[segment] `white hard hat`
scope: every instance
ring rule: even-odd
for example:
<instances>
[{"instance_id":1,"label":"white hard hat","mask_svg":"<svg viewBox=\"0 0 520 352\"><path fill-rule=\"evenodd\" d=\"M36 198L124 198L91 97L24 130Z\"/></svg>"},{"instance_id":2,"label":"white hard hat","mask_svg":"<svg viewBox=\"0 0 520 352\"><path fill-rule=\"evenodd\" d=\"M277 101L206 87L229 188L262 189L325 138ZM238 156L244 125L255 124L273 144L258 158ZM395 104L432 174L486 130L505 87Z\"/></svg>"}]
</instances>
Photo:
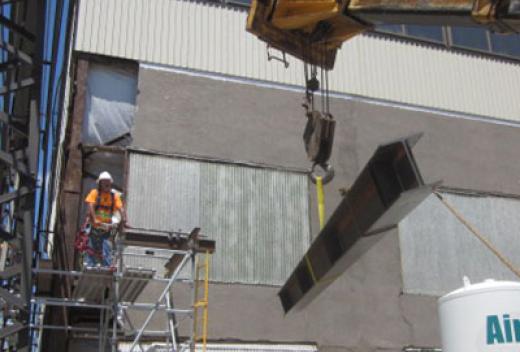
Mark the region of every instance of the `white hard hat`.
<instances>
[{"instance_id":1,"label":"white hard hat","mask_svg":"<svg viewBox=\"0 0 520 352\"><path fill-rule=\"evenodd\" d=\"M101 173L100 174L97 180L97 183L102 180L110 180L110 182L113 182L112 176L107 172L105 171Z\"/></svg>"}]
</instances>

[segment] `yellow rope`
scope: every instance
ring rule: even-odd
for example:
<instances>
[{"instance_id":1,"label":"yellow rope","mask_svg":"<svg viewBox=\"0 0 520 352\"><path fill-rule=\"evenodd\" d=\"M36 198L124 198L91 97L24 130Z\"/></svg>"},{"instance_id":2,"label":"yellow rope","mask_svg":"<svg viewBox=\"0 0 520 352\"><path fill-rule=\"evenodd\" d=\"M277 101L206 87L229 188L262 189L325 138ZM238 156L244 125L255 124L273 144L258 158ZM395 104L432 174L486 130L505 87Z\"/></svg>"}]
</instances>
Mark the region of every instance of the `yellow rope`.
<instances>
[{"instance_id":1,"label":"yellow rope","mask_svg":"<svg viewBox=\"0 0 520 352\"><path fill-rule=\"evenodd\" d=\"M520 271L505 257L499 252L493 244L480 233L477 229L464 219L462 215L451 205L446 201L440 193L434 191L434 193L438 198L457 219L473 234L508 268L518 277L520 278Z\"/></svg>"},{"instance_id":2,"label":"yellow rope","mask_svg":"<svg viewBox=\"0 0 520 352\"><path fill-rule=\"evenodd\" d=\"M318 206L318 211L320 227L320 230L323 229L325 221L325 211L324 196L323 185L323 181L321 176L317 176L316 179L317 198Z\"/></svg>"},{"instance_id":3,"label":"yellow rope","mask_svg":"<svg viewBox=\"0 0 520 352\"><path fill-rule=\"evenodd\" d=\"M309 258L307 254L305 254L304 258L305 258L307 266L308 269L311 275L311 277L313 281L313 283L317 284L317 280L315 274L313 270L312 265Z\"/></svg>"},{"instance_id":4,"label":"yellow rope","mask_svg":"<svg viewBox=\"0 0 520 352\"><path fill-rule=\"evenodd\" d=\"M320 230L323 229L325 221L325 207L324 200L323 181L321 175L316 178L316 188L317 194L318 212L319 218ZM313 269L312 264L307 254L304 255L307 267L312 279L315 284L317 283L317 279Z\"/></svg>"},{"instance_id":5,"label":"yellow rope","mask_svg":"<svg viewBox=\"0 0 520 352\"><path fill-rule=\"evenodd\" d=\"M439 199L454 216L474 235L506 266L509 269L520 279L520 270L515 267L506 257L502 255L498 249L487 239L472 225L450 204L444 199L440 193L434 191L434 193ZM320 280L320 284L326 284L331 282L337 279L340 275L335 275L326 279ZM305 259L306 259L308 267L315 284L317 282L313 272L312 267L310 261L305 254Z\"/></svg>"}]
</instances>

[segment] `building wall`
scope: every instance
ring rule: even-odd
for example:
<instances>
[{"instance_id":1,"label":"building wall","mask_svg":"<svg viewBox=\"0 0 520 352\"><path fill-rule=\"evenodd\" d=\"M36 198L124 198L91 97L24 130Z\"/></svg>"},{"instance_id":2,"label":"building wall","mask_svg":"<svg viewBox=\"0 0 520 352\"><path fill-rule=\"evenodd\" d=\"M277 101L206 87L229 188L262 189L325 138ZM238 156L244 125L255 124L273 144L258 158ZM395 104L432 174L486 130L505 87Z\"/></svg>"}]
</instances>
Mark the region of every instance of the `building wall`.
<instances>
[{"instance_id":1,"label":"building wall","mask_svg":"<svg viewBox=\"0 0 520 352\"><path fill-rule=\"evenodd\" d=\"M135 146L168 152L210 156L232 160L241 160L306 169L310 167L303 148L302 135L305 122L300 93L214 80L141 67L139 77L138 109L132 134ZM490 123L451 118L430 113L393 108L345 99L333 99L330 106L337 119L336 137L331 161L338 175L327 187L327 209L329 214L341 200L338 189L351 184L379 144L417 132L425 133L414 149L417 160L426 182L442 181L446 186L509 193L520 193L520 165L514 162L520 143L518 128ZM314 233L317 228L314 220Z\"/></svg>"},{"instance_id":2,"label":"building wall","mask_svg":"<svg viewBox=\"0 0 520 352\"><path fill-rule=\"evenodd\" d=\"M198 227L202 229L202 235L207 234L218 244L218 249L211 257L210 279L217 282L274 285L282 285L308 249L311 241L309 218L309 179L306 173L237 164L160 155L153 155L133 151L129 153L126 207L131 226L136 229L151 229L157 231L176 231L187 233ZM162 270L166 260L161 264L154 260L157 270Z\"/></svg>"},{"instance_id":3,"label":"building wall","mask_svg":"<svg viewBox=\"0 0 520 352\"><path fill-rule=\"evenodd\" d=\"M300 86L304 83L302 64L290 57L288 70L280 62L267 60L266 45L245 31L246 11L196 1L178 0L82 0L80 3L76 50L152 63L251 79ZM520 118L520 106L514 102L520 89L520 65L504 61L448 51L423 45L402 42L398 40L364 35L345 43L339 53L335 69L330 73L330 86L332 91L363 96L382 100L459 112L519 122Z\"/></svg>"},{"instance_id":4,"label":"building wall","mask_svg":"<svg viewBox=\"0 0 520 352\"><path fill-rule=\"evenodd\" d=\"M458 220L436 196L432 195L411 212L399 225L400 245L402 259L403 283L403 292L416 294L441 295L461 287L463 277L467 276L472 282L480 282L491 278L496 280L517 281L518 277L511 269L505 266L501 260L507 260L514 267L518 267L520 263L517 253L520 249L516 241L520 228L518 214L520 210L520 199L515 199L481 194L476 196L466 193L452 194L443 194L443 199L456 209L501 254L502 258L498 257Z\"/></svg>"},{"instance_id":5,"label":"building wall","mask_svg":"<svg viewBox=\"0 0 520 352\"><path fill-rule=\"evenodd\" d=\"M305 341L318 343L320 350L359 351L374 351L379 350L400 351L405 345L440 346L435 297L402 294L401 255L397 230L392 230L304 310L284 316L276 295L278 288L244 285L211 284L210 323L209 338L214 339L257 341ZM140 68L138 108L132 133L134 146L167 152L191 154L299 168L308 168L301 137L305 120L302 109L298 107L301 100L301 93L246 84L240 84L152 69ZM455 118L344 99L333 99L331 107L338 121L332 163L336 170L336 179L326 187L326 208L329 216L341 199L337 189L350 186L379 143L423 131L424 136L414 149L417 161L427 183L442 180L447 186L514 193L520 192L519 174L520 166L513 162L516 150L520 147L519 130L513 127ZM314 196L311 191L313 235L318 231Z\"/></svg>"},{"instance_id":6,"label":"building wall","mask_svg":"<svg viewBox=\"0 0 520 352\"><path fill-rule=\"evenodd\" d=\"M305 121L301 92L294 91L303 81L302 65L291 59L288 71L279 63L267 62L264 44L245 31L245 12L200 2L177 0L81 0L75 50L135 60L148 64L140 66L136 115L132 132L133 146L166 152L206 156L304 169L310 166L304 152L302 134ZM332 161L337 177L326 188L326 209L329 216L340 201L339 188L348 188L379 144L417 132L426 133L414 150L420 168L427 183L442 180L448 186L511 193L520 193L520 165L514 161L520 146L519 130L515 127L520 117L519 105L514 104L520 83L519 65L371 36L362 36L344 45L330 80L335 93L330 108L338 121ZM398 231L393 229L303 311L284 316L276 295L278 287L229 284L211 284L209 339L280 342L317 342L321 351L400 351L405 345L440 346L435 297L404 294ZM315 198L311 191L311 234L318 233ZM149 297L158 296L161 287L152 285L144 293ZM498 120L511 121L509 125L471 120ZM360 100L359 96L386 103L375 104ZM216 79L197 76L200 72L213 74ZM163 323L157 319L152 325L163 329ZM457 113L434 113L435 109Z\"/></svg>"}]
</instances>

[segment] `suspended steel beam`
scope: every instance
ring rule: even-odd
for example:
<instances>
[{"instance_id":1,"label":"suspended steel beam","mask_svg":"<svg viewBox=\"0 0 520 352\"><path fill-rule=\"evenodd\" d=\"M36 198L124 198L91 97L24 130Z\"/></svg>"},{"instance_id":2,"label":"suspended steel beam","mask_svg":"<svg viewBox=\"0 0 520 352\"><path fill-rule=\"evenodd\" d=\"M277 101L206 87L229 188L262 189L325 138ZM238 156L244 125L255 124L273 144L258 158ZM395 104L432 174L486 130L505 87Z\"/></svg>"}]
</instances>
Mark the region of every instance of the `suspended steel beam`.
<instances>
[{"instance_id":1,"label":"suspended steel beam","mask_svg":"<svg viewBox=\"0 0 520 352\"><path fill-rule=\"evenodd\" d=\"M26 39L32 42L34 42L36 38L34 34L29 31L23 26L16 23L10 19L2 15L0 15L0 23L12 31L21 35Z\"/></svg>"},{"instance_id":2,"label":"suspended steel beam","mask_svg":"<svg viewBox=\"0 0 520 352\"><path fill-rule=\"evenodd\" d=\"M382 232L393 227L431 193L431 186L425 185L411 151L412 147L421 136L417 135L380 146L360 174L335 211L295 269L278 294L286 312L294 308L302 308L330 284L382 237Z\"/></svg>"}]
</instances>

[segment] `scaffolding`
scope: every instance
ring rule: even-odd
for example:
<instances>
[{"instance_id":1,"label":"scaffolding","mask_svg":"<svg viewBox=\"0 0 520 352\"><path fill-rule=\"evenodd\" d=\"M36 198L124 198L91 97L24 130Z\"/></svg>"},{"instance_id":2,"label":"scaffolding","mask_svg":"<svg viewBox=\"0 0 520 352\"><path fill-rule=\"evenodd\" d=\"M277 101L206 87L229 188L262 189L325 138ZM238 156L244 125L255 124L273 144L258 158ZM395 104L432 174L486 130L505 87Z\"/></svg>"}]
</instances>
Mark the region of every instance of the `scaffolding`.
<instances>
[{"instance_id":1,"label":"scaffolding","mask_svg":"<svg viewBox=\"0 0 520 352\"><path fill-rule=\"evenodd\" d=\"M146 351L143 340L165 343L169 351L181 352L188 349L193 351L199 342L198 350L206 351L208 314L209 259L214 250L214 241L199 239L200 228L195 228L188 234L177 233L175 237L171 237L167 249L163 242L156 244L151 235L146 241L137 240L135 235L125 233L115 238L115 268L95 267L87 267L80 271L71 271L48 269L34 269L34 275L55 275L61 278L72 278L74 282L71 296L62 298L37 296L32 299L32 303L43 309L49 306L68 307L71 319L63 325L48 325L41 319L31 327L41 332L45 330L63 330L77 338L98 338L98 350L104 352L110 350L114 352L118 351L118 344L123 341L132 343L129 351ZM124 263L127 256L141 256L135 253L125 253L125 247L140 245L139 248L144 250L159 248L168 255L164 277L159 277L156 269L129 266ZM191 291L192 298L188 307L180 308L174 305L173 285L177 283ZM136 302L146 288L152 281L164 285L159 296L147 302ZM166 325L163 330L147 330L154 316L160 313L164 314ZM193 319L190 332L181 337L178 331L178 320ZM129 315L130 311L146 311L146 317L140 326L135 325ZM199 260L198 254L203 254L205 259ZM197 327L202 324L201 333ZM202 320L198 319L202 310Z\"/></svg>"}]
</instances>

